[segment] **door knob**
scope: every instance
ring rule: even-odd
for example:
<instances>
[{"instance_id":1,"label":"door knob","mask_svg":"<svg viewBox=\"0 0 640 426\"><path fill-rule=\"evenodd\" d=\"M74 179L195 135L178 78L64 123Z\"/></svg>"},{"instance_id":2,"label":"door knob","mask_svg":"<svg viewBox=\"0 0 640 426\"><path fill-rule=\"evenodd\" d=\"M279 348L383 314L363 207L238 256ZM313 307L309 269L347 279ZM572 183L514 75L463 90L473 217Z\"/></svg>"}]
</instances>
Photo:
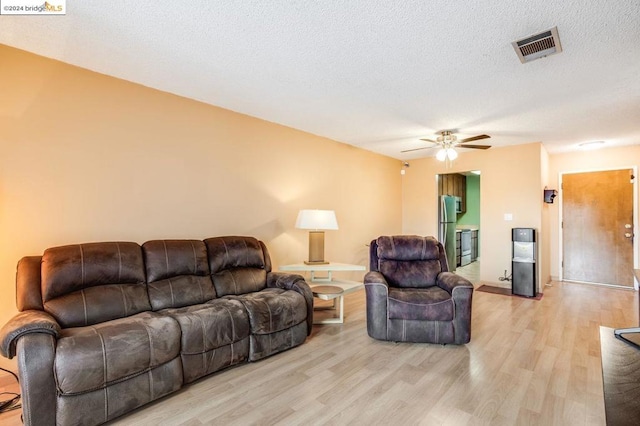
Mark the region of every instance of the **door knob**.
<instances>
[{"instance_id":1,"label":"door knob","mask_svg":"<svg viewBox=\"0 0 640 426\"><path fill-rule=\"evenodd\" d=\"M627 238L632 238L633 234L632 233L628 233L628 232L623 235Z\"/></svg>"},{"instance_id":2,"label":"door knob","mask_svg":"<svg viewBox=\"0 0 640 426\"><path fill-rule=\"evenodd\" d=\"M631 229L632 227L632 225L630 224L625 224L625 229Z\"/></svg>"}]
</instances>

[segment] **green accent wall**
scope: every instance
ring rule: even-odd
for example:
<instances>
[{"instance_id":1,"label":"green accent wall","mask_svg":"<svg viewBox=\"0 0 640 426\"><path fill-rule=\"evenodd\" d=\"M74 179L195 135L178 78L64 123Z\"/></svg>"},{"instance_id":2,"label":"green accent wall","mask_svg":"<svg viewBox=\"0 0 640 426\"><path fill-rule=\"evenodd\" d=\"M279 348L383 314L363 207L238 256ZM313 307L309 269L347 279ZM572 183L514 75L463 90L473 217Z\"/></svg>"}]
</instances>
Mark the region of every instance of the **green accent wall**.
<instances>
[{"instance_id":1,"label":"green accent wall","mask_svg":"<svg viewBox=\"0 0 640 426\"><path fill-rule=\"evenodd\" d=\"M461 225L472 225L479 228L480 224L480 175L468 175L466 178L466 212L457 216L457 223L458 227Z\"/></svg>"},{"instance_id":2,"label":"green accent wall","mask_svg":"<svg viewBox=\"0 0 640 426\"><path fill-rule=\"evenodd\" d=\"M480 256L480 241L482 237L482 231L480 227L480 175L466 175L466 212L457 216L457 227L459 228L466 225L479 229L478 236L478 256Z\"/></svg>"}]
</instances>

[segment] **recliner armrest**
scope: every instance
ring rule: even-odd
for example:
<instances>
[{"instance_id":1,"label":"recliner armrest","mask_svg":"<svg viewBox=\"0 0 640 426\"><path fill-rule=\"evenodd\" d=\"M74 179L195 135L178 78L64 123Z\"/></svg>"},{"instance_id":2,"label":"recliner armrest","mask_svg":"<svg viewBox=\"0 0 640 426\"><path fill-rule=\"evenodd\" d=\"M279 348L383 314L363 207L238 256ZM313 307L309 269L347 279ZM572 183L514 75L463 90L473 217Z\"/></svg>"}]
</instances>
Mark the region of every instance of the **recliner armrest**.
<instances>
[{"instance_id":1,"label":"recliner armrest","mask_svg":"<svg viewBox=\"0 0 640 426\"><path fill-rule=\"evenodd\" d=\"M364 279L364 284L367 285L379 284L384 285L387 289L388 290L389 285L383 274L377 271L370 271L365 274Z\"/></svg>"},{"instance_id":2,"label":"recliner armrest","mask_svg":"<svg viewBox=\"0 0 640 426\"><path fill-rule=\"evenodd\" d=\"M27 310L16 315L0 329L0 354L9 359L13 358L16 354L16 348L17 342L22 336L32 333L43 333L51 335L57 338L61 332L61 328L57 321L50 315L44 311L34 310Z\"/></svg>"},{"instance_id":3,"label":"recliner armrest","mask_svg":"<svg viewBox=\"0 0 640 426\"><path fill-rule=\"evenodd\" d=\"M309 286L302 275L280 272L271 272L267 274L267 280L266 284L268 288L278 288L296 291L302 295L305 299L307 307L307 335L311 334L313 323L313 294Z\"/></svg>"},{"instance_id":4,"label":"recliner armrest","mask_svg":"<svg viewBox=\"0 0 640 426\"><path fill-rule=\"evenodd\" d=\"M376 339L385 340L388 338L388 305L389 285L386 279L380 272L375 271L371 271L365 274L364 280L366 299L367 331L369 336Z\"/></svg>"},{"instance_id":5,"label":"recliner armrest","mask_svg":"<svg viewBox=\"0 0 640 426\"><path fill-rule=\"evenodd\" d=\"M451 272L443 272L438 275L436 282L437 286L449 292L453 297L457 289L474 289L473 285L470 281L463 277L459 275L455 274Z\"/></svg>"}]
</instances>

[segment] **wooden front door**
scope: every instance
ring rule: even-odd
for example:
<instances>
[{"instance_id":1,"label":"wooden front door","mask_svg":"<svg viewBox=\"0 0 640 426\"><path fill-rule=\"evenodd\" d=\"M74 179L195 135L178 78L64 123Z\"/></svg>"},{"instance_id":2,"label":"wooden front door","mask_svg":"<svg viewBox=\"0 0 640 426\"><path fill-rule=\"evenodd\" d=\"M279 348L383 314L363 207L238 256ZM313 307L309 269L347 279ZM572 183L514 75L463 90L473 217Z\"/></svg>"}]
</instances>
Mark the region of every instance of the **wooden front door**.
<instances>
[{"instance_id":1,"label":"wooden front door","mask_svg":"<svg viewBox=\"0 0 640 426\"><path fill-rule=\"evenodd\" d=\"M633 185L632 181L633 169L566 174L562 178L562 194L563 211L562 224L563 246L563 280L617 285L633 287L633 240L631 236L633 232Z\"/></svg>"}]
</instances>

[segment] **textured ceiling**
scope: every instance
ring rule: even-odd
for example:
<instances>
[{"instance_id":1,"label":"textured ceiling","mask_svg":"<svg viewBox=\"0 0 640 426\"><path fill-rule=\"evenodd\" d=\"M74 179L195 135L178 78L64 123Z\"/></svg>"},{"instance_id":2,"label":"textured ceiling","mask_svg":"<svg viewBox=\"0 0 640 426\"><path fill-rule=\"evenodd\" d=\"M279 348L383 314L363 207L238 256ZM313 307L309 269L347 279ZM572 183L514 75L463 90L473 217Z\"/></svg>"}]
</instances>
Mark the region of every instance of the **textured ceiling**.
<instances>
[{"instance_id":1,"label":"textured ceiling","mask_svg":"<svg viewBox=\"0 0 640 426\"><path fill-rule=\"evenodd\" d=\"M640 0L533 0L521 1L487 0L476 2L457 0L404 1L338 0L253 0L129 1L67 0L66 16L0 16L0 42L64 62L320 135L399 159L409 159L435 154L432 149L403 154L399 151L424 146L420 139L443 129L459 129L459 138L485 133L493 137L485 142L495 147L541 141L550 153L575 150L582 141L605 140L609 146L640 144ZM564 52L525 64L520 63L510 42L549 29L557 25Z\"/></svg>"}]
</instances>

